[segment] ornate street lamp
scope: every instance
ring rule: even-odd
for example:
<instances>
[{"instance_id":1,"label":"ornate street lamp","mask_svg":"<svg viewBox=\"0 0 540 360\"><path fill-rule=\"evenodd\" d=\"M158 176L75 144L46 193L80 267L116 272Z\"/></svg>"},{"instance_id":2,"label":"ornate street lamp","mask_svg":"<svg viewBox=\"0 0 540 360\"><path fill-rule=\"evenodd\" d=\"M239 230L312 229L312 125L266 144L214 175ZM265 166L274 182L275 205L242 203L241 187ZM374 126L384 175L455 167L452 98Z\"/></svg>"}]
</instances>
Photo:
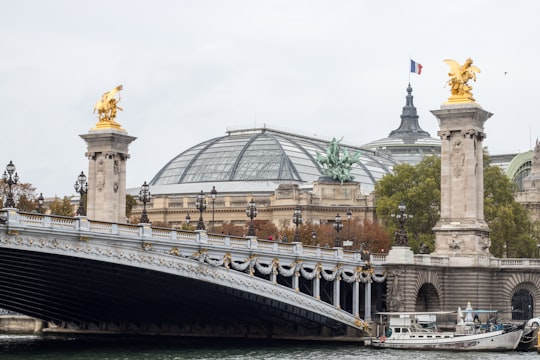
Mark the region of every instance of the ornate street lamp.
<instances>
[{"instance_id":1,"label":"ornate street lamp","mask_svg":"<svg viewBox=\"0 0 540 360\"><path fill-rule=\"evenodd\" d=\"M333 226L336 231L336 237L334 246L337 247L339 247L340 246L339 235L340 230L342 230L343 226L341 217L338 212L335 218L335 220Z\"/></svg>"},{"instance_id":2,"label":"ornate street lamp","mask_svg":"<svg viewBox=\"0 0 540 360\"><path fill-rule=\"evenodd\" d=\"M257 215L258 211L256 207L256 205L253 199L253 197L250 202L247 205L246 211L246 215L250 218L250 224L248 230L247 236L256 236L255 231L253 224L253 220Z\"/></svg>"},{"instance_id":3,"label":"ornate street lamp","mask_svg":"<svg viewBox=\"0 0 540 360\"><path fill-rule=\"evenodd\" d=\"M138 197L141 202L143 202L143 211L139 221L141 223L146 224L150 223L147 213L146 205L149 201L150 203L151 195L149 188L149 186L145 181L140 190L139 193Z\"/></svg>"},{"instance_id":4,"label":"ornate street lamp","mask_svg":"<svg viewBox=\"0 0 540 360\"><path fill-rule=\"evenodd\" d=\"M189 214L189 212L188 212L185 218L187 226L188 224L189 226L191 218Z\"/></svg>"},{"instance_id":5,"label":"ornate street lamp","mask_svg":"<svg viewBox=\"0 0 540 360\"><path fill-rule=\"evenodd\" d=\"M74 187L76 192L79 193L80 197L79 207L77 211L77 215L80 216L85 216L86 214L85 207L84 209L83 195L87 193L88 191L88 187L87 178L81 170L81 174L78 177L75 183Z\"/></svg>"},{"instance_id":6,"label":"ornate street lamp","mask_svg":"<svg viewBox=\"0 0 540 360\"><path fill-rule=\"evenodd\" d=\"M3 207L10 208L14 208L15 206L14 198L13 197L12 186L17 184L19 179L17 172L15 172L16 168L10 159L9 165L7 165L2 177L4 181L8 186L8 193L6 201Z\"/></svg>"},{"instance_id":7,"label":"ornate street lamp","mask_svg":"<svg viewBox=\"0 0 540 360\"><path fill-rule=\"evenodd\" d=\"M196 230L205 230L205 227L203 219L203 214L202 216L203 211L205 211L207 207L207 203L204 192L201 190L200 194L197 195L197 200L196 198L195 206L199 212L200 214Z\"/></svg>"},{"instance_id":8,"label":"ornate street lamp","mask_svg":"<svg viewBox=\"0 0 540 360\"><path fill-rule=\"evenodd\" d=\"M301 209L298 205L293 212L293 217L292 221L295 225L295 231L294 240L295 242L299 242L300 241L299 232L298 228L299 224L302 224L302 218Z\"/></svg>"},{"instance_id":9,"label":"ornate street lamp","mask_svg":"<svg viewBox=\"0 0 540 360\"><path fill-rule=\"evenodd\" d=\"M39 214L43 213L43 210L44 198L41 192L40 195L38 198L38 206L37 210Z\"/></svg>"},{"instance_id":10,"label":"ornate street lamp","mask_svg":"<svg viewBox=\"0 0 540 360\"><path fill-rule=\"evenodd\" d=\"M396 219L398 223L398 228L395 233L395 238L394 245L399 246L408 246L408 236L404 226L407 219L414 217L411 215L406 213L406 206L402 200L398 206L398 214L391 214L391 217Z\"/></svg>"},{"instance_id":11,"label":"ornate street lamp","mask_svg":"<svg viewBox=\"0 0 540 360\"><path fill-rule=\"evenodd\" d=\"M215 201L217 194L217 192L214 185L210 193L211 194L212 204L212 232L215 232L214 217L214 213Z\"/></svg>"},{"instance_id":12,"label":"ornate street lamp","mask_svg":"<svg viewBox=\"0 0 540 360\"><path fill-rule=\"evenodd\" d=\"M349 208L346 213L347 217L347 225L348 229L347 239L350 240L350 221L352 216L352 212Z\"/></svg>"},{"instance_id":13,"label":"ornate street lamp","mask_svg":"<svg viewBox=\"0 0 540 360\"><path fill-rule=\"evenodd\" d=\"M313 244L317 243L316 242L316 236L317 234L315 230L312 231L312 236Z\"/></svg>"}]
</instances>

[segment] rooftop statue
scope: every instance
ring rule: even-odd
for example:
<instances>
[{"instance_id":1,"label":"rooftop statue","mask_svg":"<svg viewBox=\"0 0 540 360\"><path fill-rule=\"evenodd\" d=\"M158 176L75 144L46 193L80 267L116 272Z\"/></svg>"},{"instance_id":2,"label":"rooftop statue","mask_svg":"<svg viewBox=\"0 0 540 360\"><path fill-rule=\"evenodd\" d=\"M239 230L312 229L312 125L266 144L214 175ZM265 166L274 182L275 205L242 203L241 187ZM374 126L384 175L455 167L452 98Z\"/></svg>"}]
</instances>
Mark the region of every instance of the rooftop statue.
<instances>
[{"instance_id":1,"label":"rooftop statue","mask_svg":"<svg viewBox=\"0 0 540 360\"><path fill-rule=\"evenodd\" d=\"M329 176L333 179L342 182L340 183L352 181L354 177L350 175L350 172L352 165L358 162L360 156L359 152L351 156L346 149L341 150L340 143L341 140L337 141L334 137L326 151L326 157L322 156L319 152L316 152L316 158L323 167L325 175Z\"/></svg>"},{"instance_id":2,"label":"rooftop statue","mask_svg":"<svg viewBox=\"0 0 540 360\"><path fill-rule=\"evenodd\" d=\"M103 94L100 100L95 104L94 109L94 113L97 112L99 121L96 125L96 128L114 128L121 129L120 124L115 121L117 110L124 110L117 105L120 100L120 92L123 88L122 84L118 86L111 90ZM118 95L118 98L115 96Z\"/></svg>"},{"instance_id":3,"label":"rooftop statue","mask_svg":"<svg viewBox=\"0 0 540 360\"><path fill-rule=\"evenodd\" d=\"M456 61L449 59L443 60L450 66L450 71L448 74L450 78L447 83L450 87L451 95L448 99L448 103L476 102L471 92L472 86L467 83L470 80L476 81L476 73L480 73L480 69L473 65L473 60L469 57L461 67Z\"/></svg>"}]
</instances>

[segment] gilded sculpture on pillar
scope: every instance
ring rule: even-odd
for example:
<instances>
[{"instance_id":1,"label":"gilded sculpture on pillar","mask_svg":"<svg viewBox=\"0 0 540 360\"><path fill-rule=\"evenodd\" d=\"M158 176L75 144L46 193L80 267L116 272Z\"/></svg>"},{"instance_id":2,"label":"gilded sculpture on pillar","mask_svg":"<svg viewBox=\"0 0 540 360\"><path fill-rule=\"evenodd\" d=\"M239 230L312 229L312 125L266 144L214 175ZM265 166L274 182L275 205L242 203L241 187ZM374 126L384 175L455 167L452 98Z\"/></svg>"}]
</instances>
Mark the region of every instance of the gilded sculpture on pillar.
<instances>
[{"instance_id":1,"label":"gilded sculpture on pillar","mask_svg":"<svg viewBox=\"0 0 540 360\"><path fill-rule=\"evenodd\" d=\"M118 124L115 120L118 110L124 110L117 105L120 100L120 92L123 88L123 85L118 85L113 89L103 94L100 100L95 103L94 109L94 113L97 112L99 121L96 125L96 129L105 128L111 128L122 129L119 123Z\"/></svg>"},{"instance_id":2,"label":"gilded sculpture on pillar","mask_svg":"<svg viewBox=\"0 0 540 360\"><path fill-rule=\"evenodd\" d=\"M469 57L462 66L455 61L450 59L443 60L448 64L450 68L448 75L450 78L446 83L450 86L451 94L447 103L461 103L476 102L471 92L472 86L467 83L471 80L476 81L476 74L481 72L477 66L472 65L474 61Z\"/></svg>"}]
</instances>

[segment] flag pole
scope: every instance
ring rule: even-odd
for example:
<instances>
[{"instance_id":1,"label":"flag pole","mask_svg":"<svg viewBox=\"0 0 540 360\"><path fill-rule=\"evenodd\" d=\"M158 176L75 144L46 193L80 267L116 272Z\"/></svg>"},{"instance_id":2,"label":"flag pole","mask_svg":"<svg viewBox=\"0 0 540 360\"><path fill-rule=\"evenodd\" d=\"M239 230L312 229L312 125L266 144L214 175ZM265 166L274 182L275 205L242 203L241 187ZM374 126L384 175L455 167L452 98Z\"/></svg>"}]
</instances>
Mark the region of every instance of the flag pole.
<instances>
[{"instance_id":1,"label":"flag pole","mask_svg":"<svg viewBox=\"0 0 540 360\"><path fill-rule=\"evenodd\" d=\"M408 79L408 84L410 84L411 78L411 62L412 60L413 59L409 58L409 64Z\"/></svg>"}]
</instances>

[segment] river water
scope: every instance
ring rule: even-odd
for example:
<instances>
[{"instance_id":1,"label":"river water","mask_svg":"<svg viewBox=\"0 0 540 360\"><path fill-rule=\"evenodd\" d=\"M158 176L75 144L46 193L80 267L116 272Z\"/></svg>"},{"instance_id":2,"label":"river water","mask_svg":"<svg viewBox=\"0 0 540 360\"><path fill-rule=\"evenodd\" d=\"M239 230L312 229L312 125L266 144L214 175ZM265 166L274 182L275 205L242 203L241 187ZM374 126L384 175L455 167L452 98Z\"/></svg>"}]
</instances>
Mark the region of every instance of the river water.
<instances>
[{"instance_id":1,"label":"river water","mask_svg":"<svg viewBox=\"0 0 540 360\"><path fill-rule=\"evenodd\" d=\"M394 350L376 350L356 345L345 344L277 342L256 342L208 340L203 341L189 340L179 341L150 339L146 338L131 339L111 338L107 339L77 338L69 337L45 338L33 336L0 336L0 360L38 359L55 360L143 360L215 359L226 360L292 360L298 359L321 360L341 360L364 359L391 360L415 359L422 360L456 360L460 359L491 360L538 359L539 355L535 352L473 353L418 351Z\"/></svg>"}]
</instances>

